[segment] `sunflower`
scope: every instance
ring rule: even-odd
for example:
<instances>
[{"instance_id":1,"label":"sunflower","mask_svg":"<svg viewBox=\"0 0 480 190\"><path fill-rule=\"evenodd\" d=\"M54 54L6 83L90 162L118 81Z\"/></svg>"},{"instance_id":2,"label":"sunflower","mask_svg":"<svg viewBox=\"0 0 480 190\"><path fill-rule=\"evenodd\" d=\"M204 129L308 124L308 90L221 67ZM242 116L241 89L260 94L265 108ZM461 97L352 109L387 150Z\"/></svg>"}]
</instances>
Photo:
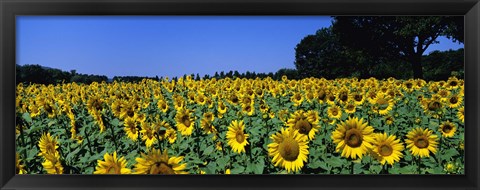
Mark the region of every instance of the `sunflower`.
<instances>
[{"instance_id":1,"label":"sunflower","mask_svg":"<svg viewBox=\"0 0 480 190\"><path fill-rule=\"evenodd\" d=\"M394 162L399 162L400 158L403 157L402 151L404 150L404 146L403 145L398 138L397 140L395 135L389 135L389 136L385 133L374 134L374 139L372 151L374 152L373 156L378 159L383 166L386 162L387 163L393 166Z\"/></svg>"},{"instance_id":2,"label":"sunflower","mask_svg":"<svg viewBox=\"0 0 480 190\"><path fill-rule=\"evenodd\" d=\"M352 101L348 102L350 103L345 104L344 109L346 113L351 114L355 113L356 111L356 104Z\"/></svg>"},{"instance_id":3,"label":"sunflower","mask_svg":"<svg viewBox=\"0 0 480 190\"><path fill-rule=\"evenodd\" d=\"M168 111L169 107L166 101L162 99L160 99L159 101L158 99L157 105L158 109L159 109L164 113L166 113Z\"/></svg>"},{"instance_id":4,"label":"sunflower","mask_svg":"<svg viewBox=\"0 0 480 190\"><path fill-rule=\"evenodd\" d=\"M207 112L203 114L203 118L205 118L210 121L213 122L215 118L213 113L211 112Z\"/></svg>"},{"instance_id":5,"label":"sunflower","mask_svg":"<svg viewBox=\"0 0 480 190\"><path fill-rule=\"evenodd\" d=\"M378 93L376 97L372 106L372 110L376 113L380 114L381 115L387 115L393 108L393 100L382 93Z\"/></svg>"},{"instance_id":6,"label":"sunflower","mask_svg":"<svg viewBox=\"0 0 480 190\"><path fill-rule=\"evenodd\" d=\"M304 99L301 93L302 92L295 92L291 98L290 97L291 101L295 104L292 105L297 106L301 105L301 103L302 103Z\"/></svg>"},{"instance_id":7,"label":"sunflower","mask_svg":"<svg viewBox=\"0 0 480 190\"><path fill-rule=\"evenodd\" d=\"M349 90L346 88L344 87L340 89L337 94L337 99L341 102L339 103L344 104L348 102L351 98L351 96L349 94Z\"/></svg>"},{"instance_id":8,"label":"sunflower","mask_svg":"<svg viewBox=\"0 0 480 190\"><path fill-rule=\"evenodd\" d=\"M194 120L191 116L190 110L181 108L183 109L178 109L175 118L175 120L177 124L177 129L180 130L181 134L185 136L189 136L192 134L194 127Z\"/></svg>"},{"instance_id":9,"label":"sunflower","mask_svg":"<svg viewBox=\"0 0 480 190\"><path fill-rule=\"evenodd\" d=\"M365 99L363 93L364 92L355 92L351 94L351 96L353 100L354 103L358 106L362 105L364 103Z\"/></svg>"},{"instance_id":10,"label":"sunflower","mask_svg":"<svg viewBox=\"0 0 480 190\"><path fill-rule=\"evenodd\" d=\"M91 112L97 111L101 111L103 110L103 106L104 100L99 96L93 96L89 98L87 102L87 107L90 113Z\"/></svg>"},{"instance_id":11,"label":"sunflower","mask_svg":"<svg viewBox=\"0 0 480 190\"><path fill-rule=\"evenodd\" d=\"M407 145L406 147L410 149L411 153L415 156L425 157L429 157L430 152L435 154L437 150L438 139L437 135L433 135L433 131L432 131L428 129L423 129L419 127L417 127L408 132L406 141L405 141Z\"/></svg>"},{"instance_id":12,"label":"sunflower","mask_svg":"<svg viewBox=\"0 0 480 190\"><path fill-rule=\"evenodd\" d=\"M349 118L347 121L339 123L336 128L331 137L333 140L333 142L337 144L336 148L336 152L342 151L341 156L348 158L355 159L358 157L361 159L363 155L367 153L372 147L373 137L374 139L373 133L374 129L361 119L356 118Z\"/></svg>"},{"instance_id":13,"label":"sunflower","mask_svg":"<svg viewBox=\"0 0 480 190\"><path fill-rule=\"evenodd\" d=\"M449 97L448 97L447 101L449 105L450 108L456 108L461 105L463 98L457 94L454 94Z\"/></svg>"},{"instance_id":14,"label":"sunflower","mask_svg":"<svg viewBox=\"0 0 480 190\"><path fill-rule=\"evenodd\" d=\"M176 141L177 135L176 129L175 131L173 128L168 128L165 133L165 138L169 140L167 141L171 144L172 144Z\"/></svg>"},{"instance_id":15,"label":"sunflower","mask_svg":"<svg viewBox=\"0 0 480 190\"><path fill-rule=\"evenodd\" d=\"M53 118L55 117L57 113L57 109L55 104L52 101L48 100L44 102L43 106L44 110L48 115L49 118Z\"/></svg>"},{"instance_id":16,"label":"sunflower","mask_svg":"<svg viewBox=\"0 0 480 190\"><path fill-rule=\"evenodd\" d=\"M219 101L218 104L217 110L218 112L217 116L220 118L223 118L223 114L225 114L227 110L227 108L224 102L223 101Z\"/></svg>"},{"instance_id":17,"label":"sunflower","mask_svg":"<svg viewBox=\"0 0 480 190\"><path fill-rule=\"evenodd\" d=\"M198 105L202 105L202 106L206 104L207 98L203 93L199 93L196 98L196 100L195 98L196 102Z\"/></svg>"},{"instance_id":18,"label":"sunflower","mask_svg":"<svg viewBox=\"0 0 480 190\"><path fill-rule=\"evenodd\" d=\"M41 137L39 142L38 145L40 149L40 153L37 155L42 156L44 156L49 154L53 154L55 153L57 148L59 147L57 143L57 138L54 139L50 134L51 133L44 133Z\"/></svg>"},{"instance_id":19,"label":"sunflower","mask_svg":"<svg viewBox=\"0 0 480 190\"><path fill-rule=\"evenodd\" d=\"M16 174L26 174L26 170L24 169L24 165L21 164L21 158L20 160L19 155L20 154L16 153Z\"/></svg>"},{"instance_id":20,"label":"sunflower","mask_svg":"<svg viewBox=\"0 0 480 190\"><path fill-rule=\"evenodd\" d=\"M459 108L457 113L457 117L463 124L464 122L464 115L465 117L464 112L464 107L463 106Z\"/></svg>"},{"instance_id":21,"label":"sunflower","mask_svg":"<svg viewBox=\"0 0 480 190\"><path fill-rule=\"evenodd\" d=\"M43 168L47 171L47 174L62 174L63 172L63 167L61 164L60 160L60 156L58 152L54 152L56 153L45 155L44 163L43 161L42 164Z\"/></svg>"},{"instance_id":22,"label":"sunflower","mask_svg":"<svg viewBox=\"0 0 480 190\"><path fill-rule=\"evenodd\" d=\"M393 116L387 116L385 119L385 124L390 125L392 125L393 124L395 120Z\"/></svg>"},{"instance_id":23,"label":"sunflower","mask_svg":"<svg viewBox=\"0 0 480 190\"><path fill-rule=\"evenodd\" d=\"M410 93L411 92L414 90L414 84L412 79L408 80L403 83L403 89L408 92Z\"/></svg>"},{"instance_id":24,"label":"sunflower","mask_svg":"<svg viewBox=\"0 0 480 190\"><path fill-rule=\"evenodd\" d=\"M226 134L226 137L228 140L227 144L231 147L234 152L240 153L245 152L245 147L248 143L249 144L247 140L249 136L249 134L245 134L244 131L245 126L243 121L240 121L234 120L230 125Z\"/></svg>"},{"instance_id":25,"label":"sunflower","mask_svg":"<svg viewBox=\"0 0 480 190\"><path fill-rule=\"evenodd\" d=\"M137 128L137 123L134 118L127 117L124 122L124 130L129 138L134 141L136 141L138 137L138 132L139 132Z\"/></svg>"},{"instance_id":26,"label":"sunflower","mask_svg":"<svg viewBox=\"0 0 480 190\"><path fill-rule=\"evenodd\" d=\"M286 125L291 129L297 131L301 134L299 135L307 135L309 140L313 140L319 128L318 122L319 122L318 114L317 112L312 110L306 113L302 110L298 110L291 114L291 118L289 119L288 120Z\"/></svg>"},{"instance_id":27,"label":"sunflower","mask_svg":"<svg viewBox=\"0 0 480 190\"><path fill-rule=\"evenodd\" d=\"M30 104L28 107L31 118L34 118L41 114L39 107L35 104Z\"/></svg>"},{"instance_id":28,"label":"sunflower","mask_svg":"<svg viewBox=\"0 0 480 190\"><path fill-rule=\"evenodd\" d=\"M204 117L203 119L202 117L200 124L201 122L201 126L204 131L204 133L209 134L213 133L214 135L214 139L215 141L215 136L217 133L217 131L211 120L208 119Z\"/></svg>"},{"instance_id":29,"label":"sunflower","mask_svg":"<svg viewBox=\"0 0 480 190\"><path fill-rule=\"evenodd\" d=\"M449 122L451 121L447 121L443 123L439 126L440 133L441 132L443 137L453 137L457 129L457 126L453 123Z\"/></svg>"},{"instance_id":30,"label":"sunflower","mask_svg":"<svg viewBox=\"0 0 480 190\"><path fill-rule=\"evenodd\" d=\"M330 92L326 95L325 100L326 98L326 103L330 105L335 105L336 96L335 95L333 92Z\"/></svg>"},{"instance_id":31,"label":"sunflower","mask_svg":"<svg viewBox=\"0 0 480 190\"><path fill-rule=\"evenodd\" d=\"M105 153L104 156L104 160L97 160L97 164L96 169L93 174L130 174L131 170L127 168L127 163L124 157L121 157L117 159L117 154L115 151L111 156L109 153Z\"/></svg>"},{"instance_id":32,"label":"sunflower","mask_svg":"<svg viewBox=\"0 0 480 190\"><path fill-rule=\"evenodd\" d=\"M142 122L141 124L141 128L140 132L142 135L142 141L145 141L145 144L148 149L152 144L156 142L157 140L155 136L155 133L159 131L161 126L156 124L152 125L146 122Z\"/></svg>"},{"instance_id":33,"label":"sunflower","mask_svg":"<svg viewBox=\"0 0 480 190\"><path fill-rule=\"evenodd\" d=\"M342 115L342 111L341 108L336 105L332 105L334 106L329 107L327 111L328 117L332 119L340 119Z\"/></svg>"},{"instance_id":34,"label":"sunflower","mask_svg":"<svg viewBox=\"0 0 480 190\"><path fill-rule=\"evenodd\" d=\"M458 88L460 84L459 80L455 77L450 77L447 82L446 87L449 90L457 89Z\"/></svg>"},{"instance_id":35,"label":"sunflower","mask_svg":"<svg viewBox=\"0 0 480 190\"><path fill-rule=\"evenodd\" d=\"M252 116L255 112L255 108L253 102L252 103L244 104L242 104L242 111L243 113L249 115L247 116Z\"/></svg>"},{"instance_id":36,"label":"sunflower","mask_svg":"<svg viewBox=\"0 0 480 190\"><path fill-rule=\"evenodd\" d=\"M240 100L238 96L234 93L230 94L230 95L229 99L228 99L231 104L236 105L240 102Z\"/></svg>"},{"instance_id":37,"label":"sunflower","mask_svg":"<svg viewBox=\"0 0 480 190\"><path fill-rule=\"evenodd\" d=\"M180 164L184 157L183 156L173 157L168 156L167 149L162 154L161 151L153 148L148 154L141 153L141 157L138 157L135 159L137 163L136 162L133 174L188 174L187 172L183 171L186 167L187 163Z\"/></svg>"},{"instance_id":38,"label":"sunflower","mask_svg":"<svg viewBox=\"0 0 480 190\"><path fill-rule=\"evenodd\" d=\"M285 168L288 172L292 171L294 172L299 171L307 161L309 152L308 147L308 143L307 136L299 134L297 130L292 130L289 128L281 128L281 131L274 134L270 137L273 141L272 143L268 144L268 153L270 157L273 157L272 162L276 167L279 166Z\"/></svg>"}]
</instances>

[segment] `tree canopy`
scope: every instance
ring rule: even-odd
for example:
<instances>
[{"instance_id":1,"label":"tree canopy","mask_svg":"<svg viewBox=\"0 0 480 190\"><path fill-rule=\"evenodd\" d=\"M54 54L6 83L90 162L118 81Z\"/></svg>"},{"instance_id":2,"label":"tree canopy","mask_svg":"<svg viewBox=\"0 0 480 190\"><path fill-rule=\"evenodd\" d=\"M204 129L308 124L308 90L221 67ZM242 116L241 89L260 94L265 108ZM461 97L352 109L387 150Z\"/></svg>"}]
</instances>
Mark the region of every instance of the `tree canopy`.
<instances>
[{"instance_id":1,"label":"tree canopy","mask_svg":"<svg viewBox=\"0 0 480 190\"><path fill-rule=\"evenodd\" d=\"M438 36L444 36L456 42L463 42L463 17L430 16L335 16L331 27L319 29L315 34L304 37L296 47L295 65L300 75L329 78L348 77L355 77L366 78L371 77L420 78L425 79L424 70L429 69L423 62L425 52L429 46L438 42ZM459 60L458 65L463 65L463 59ZM434 76L429 73L427 78ZM457 69L457 67L447 67ZM441 71L445 73L451 71Z\"/></svg>"}]
</instances>

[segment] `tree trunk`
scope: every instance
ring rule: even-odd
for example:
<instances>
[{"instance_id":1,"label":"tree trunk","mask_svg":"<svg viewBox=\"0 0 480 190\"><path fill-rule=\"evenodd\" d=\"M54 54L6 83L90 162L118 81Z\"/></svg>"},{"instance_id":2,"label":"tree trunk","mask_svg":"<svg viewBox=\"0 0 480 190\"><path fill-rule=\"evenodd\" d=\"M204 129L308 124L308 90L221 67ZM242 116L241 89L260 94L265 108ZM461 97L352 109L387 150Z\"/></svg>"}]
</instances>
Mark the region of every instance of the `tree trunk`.
<instances>
[{"instance_id":1,"label":"tree trunk","mask_svg":"<svg viewBox=\"0 0 480 190\"><path fill-rule=\"evenodd\" d=\"M422 64L421 60L422 56L421 54L415 54L412 58L411 62L414 75L414 78L417 79L423 79L423 75Z\"/></svg>"}]
</instances>

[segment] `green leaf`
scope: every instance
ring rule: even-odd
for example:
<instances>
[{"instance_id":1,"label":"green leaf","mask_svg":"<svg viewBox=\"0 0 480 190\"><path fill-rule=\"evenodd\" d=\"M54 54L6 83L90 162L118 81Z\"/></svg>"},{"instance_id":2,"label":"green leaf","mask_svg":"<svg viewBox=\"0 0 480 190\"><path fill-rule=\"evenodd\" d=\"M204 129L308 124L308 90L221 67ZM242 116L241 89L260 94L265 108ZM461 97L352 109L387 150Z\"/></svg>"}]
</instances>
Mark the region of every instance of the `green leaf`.
<instances>
[{"instance_id":1,"label":"green leaf","mask_svg":"<svg viewBox=\"0 0 480 190\"><path fill-rule=\"evenodd\" d=\"M331 169L331 167L330 166L326 166L328 165L324 162L319 162L319 164L318 164L320 168L325 169L323 170L330 171Z\"/></svg>"},{"instance_id":2,"label":"green leaf","mask_svg":"<svg viewBox=\"0 0 480 190\"><path fill-rule=\"evenodd\" d=\"M253 169L252 171L256 174L263 174L263 169L264 171L265 164L263 159L262 159L258 162L260 163L254 164L251 165L255 167Z\"/></svg>"},{"instance_id":3,"label":"green leaf","mask_svg":"<svg viewBox=\"0 0 480 190\"><path fill-rule=\"evenodd\" d=\"M208 147L204 150L203 155L209 155L213 152L214 148L213 146L210 146Z\"/></svg>"},{"instance_id":4,"label":"green leaf","mask_svg":"<svg viewBox=\"0 0 480 190\"><path fill-rule=\"evenodd\" d=\"M73 151L67 154L66 159L66 160L71 161L72 161L73 158L79 155L76 155L79 153L81 149L79 148L78 148Z\"/></svg>"},{"instance_id":5,"label":"green leaf","mask_svg":"<svg viewBox=\"0 0 480 190\"><path fill-rule=\"evenodd\" d=\"M337 157L331 157L327 159L326 162L333 167L340 167L345 165L345 164L342 159L341 159Z\"/></svg>"},{"instance_id":6,"label":"green leaf","mask_svg":"<svg viewBox=\"0 0 480 190\"><path fill-rule=\"evenodd\" d=\"M31 118L29 113L27 112L26 112L22 114L22 118L28 123L31 123L32 122L32 118Z\"/></svg>"},{"instance_id":7,"label":"green leaf","mask_svg":"<svg viewBox=\"0 0 480 190\"><path fill-rule=\"evenodd\" d=\"M28 149L27 156L29 158L33 158L37 156L39 152L37 148L35 147L33 148L29 150Z\"/></svg>"},{"instance_id":8,"label":"green leaf","mask_svg":"<svg viewBox=\"0 0 480 190\"><path fill-rule=\"evenodd\" d=\"M229 160L229 156L225 156L225 157L218 158L216 161L219 168L221 169L222 168L226 168L224 167L228 164Z\"/></svg>"},{"instance_id":9,"label":"green leaf","mask_svg":"<svg viewBox=\"0 0 480 190\"><path fill-rule=\"evenodd\" d=\"M237 165L239 164L234 164L234 165L231 169L231 174L241 174L245 171L245 167L243 166Z\"/></svg>"},{"instance_id":10,"label":"green leaf","mask_svg":"<svg viewBox=\"0 0 480 190\"><path fill-rule=\"evenodd\" d=\"M112 126L118 126L116 127L121 126L120 124L120 120L119 122L118 118L116 118L112 120L111 119L110 124L114 125Z\"/></svg>"},{"instance_id":11,"label":"green leaf","mask_svg":"<svg viewBox=\"0 0 480 190\"><path fill-rule=\"evenodd\" d=\"M406 166L405 166L399 169L399 172L402 174L416 174L417 172L417 166L413 165L408 165Z\"/></svg>"},{"instance_id":12,"label":"green leaf","mask_svg":"<svg viewBox=\"0 0 480 190\"><path fill-rule=\"evenodd\" d=\"M216 169L217 165L216 167L216 162L212 161L213 162L209 162L206 167L206 171L207 169L206 173L210 174L214 174L216 173Z\"/></svg>"},{"instance_id":13,"label":"green leaf","mask_svg":"<svg viewBox=\"0 0 480 190\"><path fill-rule=\"evenodd\" d=\"M447 150L442 154L440 156L441 159L447 161L449 160L454 156L458 155L459 153L455 148L451 148Z\"/></svg>"}]
</instances>

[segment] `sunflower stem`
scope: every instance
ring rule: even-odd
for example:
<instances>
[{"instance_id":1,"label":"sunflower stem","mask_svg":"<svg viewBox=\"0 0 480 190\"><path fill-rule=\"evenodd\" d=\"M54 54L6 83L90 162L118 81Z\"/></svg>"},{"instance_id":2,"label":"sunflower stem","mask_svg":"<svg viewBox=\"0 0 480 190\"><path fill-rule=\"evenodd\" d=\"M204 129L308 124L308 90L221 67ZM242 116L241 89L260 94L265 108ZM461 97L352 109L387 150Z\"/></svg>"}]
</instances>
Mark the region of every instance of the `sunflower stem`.
<instances>
[{"instance_id":1,"label":"sunflower stem","mask_svg":"<svg viewBox=\"0 0 480 190\"><path fill-rule=\"evenodd\" d=\"M91 145L89 138L89 135L86 128L85 131L85 135L87 140L87 144L89 148L90 154L91 155L93 156L94 155L92 150Z\"/></svg>"},{"instance_id":2,"label":"sunflower stem","mask_svg":"<svg viewBox=\"0 0 480 190\"><path fill-rule=\"evenodd\" d=\"M22 146L25 147L26 147L25 142L24 135L23 126L24 122L20 119L19 124L20 122L20 134L22 141ZM27 157L27 149L24 149L23 153L24 155L24 159L28 158Z\"/></svg>"},{"instance_id":3,"label":"sunflower stem","mask_svg":"<svg viewBox=\"0 0 480 190\"><path fill-rule=\"evenodd\" d=\"M351 164L351 174L354 174L354 163L352 159Z\"/></svg>"},{"instance_id":4,"label":"sunflower stem","mask_svg":"<svg viewBox=\"0 0 480 190\"><path fill-rule=\"evenodd\" d=\"M421 158L419 155L418 158L417 162L418 168L418 174L421 174Z\"/></svg>"},{"instance_id":5,"label":"sunflower stem","mask_svg":"<svg viewBox=\"0 0 480 190\"><path fill-rule=\"evenodd\" d=\"M111 129L112 136L112 140L114 144L116 150L118 151L118 147L116 141L115 134L113 128L113 126L109 125L110 131ZM103 117L102 118L103 120Z\"/></svg>"}]
</instances>

